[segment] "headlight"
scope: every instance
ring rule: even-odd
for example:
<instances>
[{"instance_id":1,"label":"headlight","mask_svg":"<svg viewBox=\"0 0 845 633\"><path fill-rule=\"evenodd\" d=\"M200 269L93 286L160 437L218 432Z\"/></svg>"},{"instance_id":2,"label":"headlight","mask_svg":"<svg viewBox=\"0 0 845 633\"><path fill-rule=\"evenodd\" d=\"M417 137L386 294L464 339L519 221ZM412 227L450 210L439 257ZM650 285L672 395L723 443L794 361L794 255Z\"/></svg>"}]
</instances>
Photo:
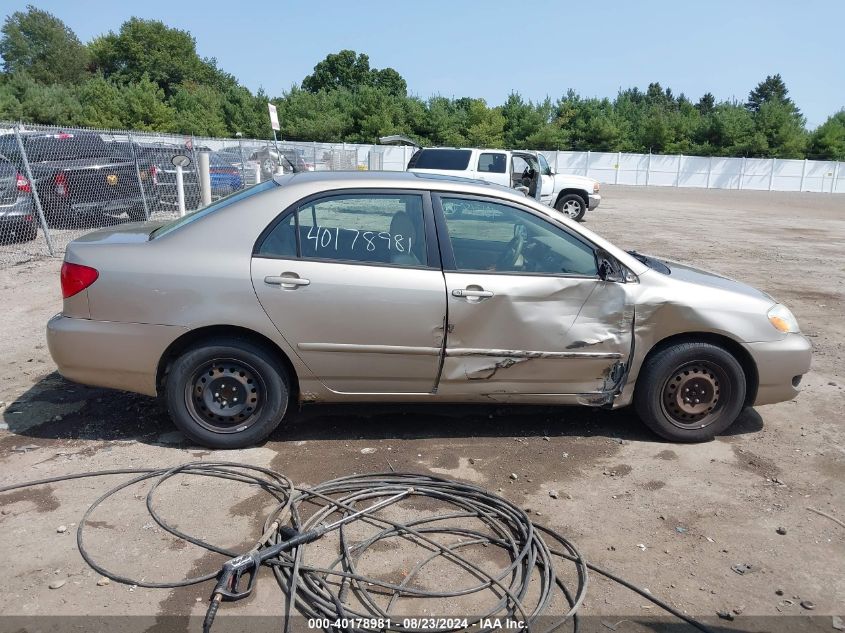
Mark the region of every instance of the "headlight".
<instances>
[{"instance_id":1,"label":"headlight","mask_svg":"<svg viewBox=\"0 0 845 633\"><path fill-rule=\"evenodd\" d=\"M783 333L798 332L800 331L798 323L795 317L787 307L781 304L777 304L770 309L767 314L770 323L778 330Z\"/></svg>"},{"instance_id":2,"label":"headlight","mask_svg":"<svg viewBox=\"0 0 845 633\"><path fill-rule=\"evenodd\" d=\"M597 182L595 182L593 188L593 193L599 193L600 189L600 184Z\"/></svg>"}]
</instances>

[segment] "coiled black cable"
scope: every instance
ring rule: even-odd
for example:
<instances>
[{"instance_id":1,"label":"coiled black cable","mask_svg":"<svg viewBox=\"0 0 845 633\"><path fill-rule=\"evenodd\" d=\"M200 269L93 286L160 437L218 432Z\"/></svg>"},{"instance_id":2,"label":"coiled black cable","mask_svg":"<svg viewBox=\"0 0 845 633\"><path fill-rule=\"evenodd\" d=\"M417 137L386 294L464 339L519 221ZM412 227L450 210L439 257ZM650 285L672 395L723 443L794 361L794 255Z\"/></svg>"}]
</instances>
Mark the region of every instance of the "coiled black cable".
<instances>
[{"instance_id":1,"label":"coiled black cable","mask_svg":"<svg viewBox=\"0 0 845 633\"><path fill-rule=\"evenodd\" d=\"M468 620L474 630L486 632L496 629L479 623L498 620L521 621L527 631L550 632L569 622L575 632L578 628L578 610L586 596L589 569L620 584L705 633L710 629L628 582L586 561L572 542L554 530L533 523L519 507L479 486L424 474L382 473L341 477L310 488L295 487L288 477L270 469L235 462L192 462L165 469L121 469L78 473L0 487L0 493L32 486L107 475L132 474L132 478L106 491L85 511L77 530L77 546L85 561L100 574L117 582L149 588L177 588L216 579L216 573L185 579L151 582L122 576L106 569L89 553L84 540L84 527L98 506L120 490L153 479L145 504L152 518L164 531L200 547L232 558L240 554L210 543L170 526L155 509L155 494L160 485L177 475L219 478L254 486L272 495L278 502L266 518L256 549L278 543L283 537L279 529L289 521L298 531L307 531L327 522L333 514L342 517L411 487L414 492L403 501L403 509L419 500L438 507L438 511L413 520L393 520L390 512L380 512L355 520L372 531L356 543L349 532L352 523L337 529L338 555L319 565L308 560L310 546L300 547L267 560L286 599L285 631L289 630L292 608L315 621L391 621L388 630L412 633L454 630L443 628L405 626L403 618L396 618L404 600L452 600L470 596L481 603L481 612ZM391 539L401 539L427 551L399 583L359 572L360 563L367 552ZM413 583L433 564L447 564L472 581L460 587L449 586L435 591ZM509 562L493 572L465 553L478 546L495 548ZM575 567L576 585L570 588L554 569L564 559ZM548 609L560 599L567 605L565 612L551 618ZM351 626L342 630L353 632L376 630Z\"/></svg>"}]
</instances>

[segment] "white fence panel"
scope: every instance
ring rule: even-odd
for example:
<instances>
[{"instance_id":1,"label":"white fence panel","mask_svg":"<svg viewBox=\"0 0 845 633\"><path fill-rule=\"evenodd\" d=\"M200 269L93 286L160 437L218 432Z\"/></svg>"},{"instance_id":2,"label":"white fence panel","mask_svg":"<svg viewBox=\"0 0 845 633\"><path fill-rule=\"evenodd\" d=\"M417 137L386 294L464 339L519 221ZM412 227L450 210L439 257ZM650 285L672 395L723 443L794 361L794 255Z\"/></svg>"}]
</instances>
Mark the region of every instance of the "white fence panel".
<instances>
[{"instance_id":1,"label":"white fence panel","mask_svg":"<svg viewBox=\"0 0 845 633\"><path fill-rule=\"evenodd\" d=\"M712 157L710 165L709 187L713 188L726 189L739 189L740 185L740 178L742 170L742 159L736 158L720 158Z\"/></svg>"},{"instance_id":2,"label":"white fence panel","mask_svg":"<svg viewBox=\"0 0 845 633\"><path fill-rule=\"evenodd\" d=\"M618 184L637 185L647 185L648 155L636 154L622 154L620 158L618 180Z\"/></svg>"},{"instance_id":3,"label":"white fence panel","mask_svg":"<svg viewBox=\"0 0 845 633\"><path fill-rule=\"evenodd\" d=\"M592 152L590 158L589 176L601 182L607 182L611 183L615 181L617 170L618 172L618 158L619 154L615 152L610 153L602 152Z\"/></svg>"},{"instance_id":4,"label":"white fence panel","mask_svg":"<svg viewBox=\"0 0 845 633\"><path fill-rule=\"evenodd\" d=\"M745 169L743 177L743 189L758 190L766 190L770 189L772 159L759 159L747 158L745 165Z\"/></svg>"},{"instance_id":5,"label":"white fence panel","mask_svg":"<svg viewBox=\"0 0 845 633\"><path fill-rule=\"evenodd\" d=\"M775 159L773 162L773 168L772 189L780 191L801 191L802 172L804 174L805 162L801 160Z\"/></svg>"},{"instance_id":6,"label":"white fence panel","mask_svg":"<svg viewBox=\"0 0 845 633\"><path fill-rule=\"evenodd\" d=\"M680 171L678 181L678 186L685 187L694 187L707 188L708 176L710 168L710 159L706 157L684 156L680 165Z\"/></svg>"},{"instance_id":7,"label":"white fence panel","mask_svg":"<svg viewBox=\"0 0 845 633\"><path fill-rule=\"evenodd\" d=\"M830 161L825 162L821 161L807 161L806 171L804 177L804 183L802 187L802 191L822 192L836 192L834 176L837 168L837 163Z\"/></svg>"},{"instance_id":8,"label":"white fence panel","mask_svg":"<svg viewBox=\"0 0 845 633\"><path fill-rule=\"evenodd\" d=\"M648 171L648 184L656 186L675 186L677 178L679 156L663 155L649 155L647 163Z\"/></svg>"}]
</instances>

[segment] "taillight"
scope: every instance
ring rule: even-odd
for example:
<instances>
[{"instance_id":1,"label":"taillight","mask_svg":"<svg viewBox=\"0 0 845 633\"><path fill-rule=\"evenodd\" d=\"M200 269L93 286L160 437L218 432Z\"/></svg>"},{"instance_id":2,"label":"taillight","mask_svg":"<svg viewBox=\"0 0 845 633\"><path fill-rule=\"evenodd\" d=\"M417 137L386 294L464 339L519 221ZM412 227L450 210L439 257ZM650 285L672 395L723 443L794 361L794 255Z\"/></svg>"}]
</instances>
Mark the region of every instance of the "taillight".
<instances>
[{"instance_id":1,"label":"taillight","mask_svg":"<svg viewBox=\"0 0 845 633\"><path fill-rule=\"evenodd\" d=\"M149 168L149 175L153 184L158 186L158 174L159 170L157 166L154 165Z\"/></svg>"},{"instance_id":2,"label":"taillight","mask_svg":"<svg viewBox=\"0 0 845 633\"><path fill-rule=\"evenodd\" d=\"M17 190L23 192L28 192L28 193L32 191L30 181L21 174L17 172L16 178L16 182Z\"/></svg>"},{"instance_id":3,"label":"taillight","mask_svg":"<svg viewBox=\"0 0 845 633\"><path fill-rule=\"evenodd\" d=\"M68 191L67 186L67 178L64 172L58 172L54 177L55 193L59 196L63 197L67 195Z\"/></svg>"},{"instance_id":4,"label":"taillight","mask_svg":"<svg viewBox=\"0 0 845 633\"><path fill-rule=\"evenodd\" d=\"M87 266L66 262L64 262L61 268L61 285L63 298L69 298L91 286L97 279L99 275L97 270Z\"/></svg>"}]
</instances>

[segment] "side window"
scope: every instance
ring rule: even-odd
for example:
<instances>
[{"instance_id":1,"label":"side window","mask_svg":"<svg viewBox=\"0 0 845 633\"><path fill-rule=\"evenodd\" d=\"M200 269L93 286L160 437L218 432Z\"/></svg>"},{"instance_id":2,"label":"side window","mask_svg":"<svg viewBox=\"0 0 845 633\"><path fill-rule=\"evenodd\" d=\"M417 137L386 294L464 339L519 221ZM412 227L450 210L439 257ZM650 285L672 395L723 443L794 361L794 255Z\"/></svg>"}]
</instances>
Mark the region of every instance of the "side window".
<instances>
[{"instance_id":1,"label":"side window","mask_svg":"<svg viewBox=\"0 0 845 633\"><path fill-rule=\"evenodd\" d=\"M538 158L542 175L551 175L552 172L547 160L543 154L538 154Z\"/></svg>"},{"instance_id":2,"label":"side window","mask_svg":"<svg viewBox=\"0 0 845 633\"><path fill-rule=\"evenodd\" d=\"M304 204L282 221L265 237L258 250L258 255L268 257L315 259L365 263L379 263L404 266L426 266L426 255L422 197L418 195L362 194L348 194L326 197Z\"/></svg>"},{"instance_id":3,"label":"side window","mask_svg":"<svg viewBox=\"0 0 845 633\"><path fill-rule=\"evenodd\" d=\"M444 196L441 201L451 244L458 270L467 271L586 276L591 277L597 276L597 264L593 248L570 233L524 210L486 200L450 198Z\"/></svg>"},{"instance_id":4,"label":"side window","mask_svg":"<svg viewBox=\"0 0 845 633\"><path fill-rule=\"evenodd\" d=\"M506 169L506 155L499 153L482 153L479 158L478 165L478 172L497 173L505 173Z\"/></svg>"}]
</instances>

